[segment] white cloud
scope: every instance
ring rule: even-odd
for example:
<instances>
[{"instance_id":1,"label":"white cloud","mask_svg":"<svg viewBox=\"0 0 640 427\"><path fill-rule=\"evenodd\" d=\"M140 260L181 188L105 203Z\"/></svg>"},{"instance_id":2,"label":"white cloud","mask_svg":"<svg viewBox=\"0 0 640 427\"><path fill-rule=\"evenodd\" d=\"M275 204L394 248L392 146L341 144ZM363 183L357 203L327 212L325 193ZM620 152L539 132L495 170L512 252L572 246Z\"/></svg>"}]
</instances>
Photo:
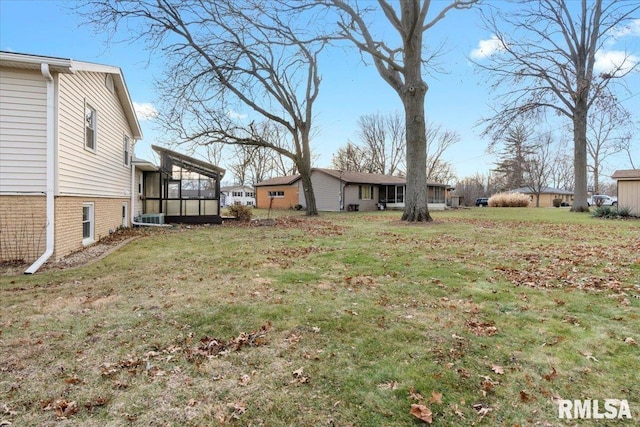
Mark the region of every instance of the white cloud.
<instances>
[{"instance_id":1,"label":"white cloud","mask_svg":"<svg viewBox=\"0 0 640 427\"><path fill-rule=\"evenodd\" d=\"M480 40L478 44L478 48L472 50L470 57L476 59L482 59L491 56L496 53L504 50L504 48L501 41L494 35L489 39L484 40Z\"/></svg>"},{"instance_id":2,"label":"white cloud","mask_svg":"<svg viewBox=\"0 0 640 427\"><path fill-rule=\"evenodd\" d=\"M139 103L133 102L133 106L137 116L140 121L152 120L158 116L158 112L154 105L150 103Z\"/></svg>"},{"instance_id":3,"label":"white cloud","mask_svg":"<svg viewBox=\"0 0 640 427\"><path fill-rule=\"evenodd\" d=\"M230 110L227 111L227 116L232 119L243 119L247 118L247 115L236 112L235 111L230 109Z\"/></svg>"},{"instance_id":4,"label":"white cloud","mask_svg":"<svg viewBox=\"0 0 640 427\"><path fill-rule=\"evenodd\" d=\"M630 36L632 37L636 36L640 36L640 18L631 21L626 25L622 27L614 28L612 34L614 38L619 39L626 36Z\"/></svg>"},{"instance_id":5,"label":"white cloud","mask_svg":"<svg viewBox=\"0 0 640 427\"><path fill-rule=\"evenodd\" d=\"M640 62L640 57L626 53L628 52L612 50L610 51L600 51L596 52L595 57L596 61L594 65L594 71L598 73L610 73L623 74L629 71L632 67Z\"/></svg>"}]
</instances>

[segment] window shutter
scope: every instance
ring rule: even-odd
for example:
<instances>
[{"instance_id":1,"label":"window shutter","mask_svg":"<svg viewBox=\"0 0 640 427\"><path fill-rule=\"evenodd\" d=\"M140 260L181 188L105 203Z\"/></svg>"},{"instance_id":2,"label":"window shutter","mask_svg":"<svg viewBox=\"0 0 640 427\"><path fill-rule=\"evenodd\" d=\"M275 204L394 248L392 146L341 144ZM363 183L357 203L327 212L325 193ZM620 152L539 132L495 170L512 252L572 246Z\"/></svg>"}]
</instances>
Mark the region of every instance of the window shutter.
<instances>
[{"instance_id":1,"label":"window shutter","mask_svg":"<svg viewBox=\"0 0 640 427\"><path fill-rule=\"evenodd\" d=\"M359 188L359 192L358 197L361 201L362 197L362 187L360 184Z\"/></svg>"}]
</instances>

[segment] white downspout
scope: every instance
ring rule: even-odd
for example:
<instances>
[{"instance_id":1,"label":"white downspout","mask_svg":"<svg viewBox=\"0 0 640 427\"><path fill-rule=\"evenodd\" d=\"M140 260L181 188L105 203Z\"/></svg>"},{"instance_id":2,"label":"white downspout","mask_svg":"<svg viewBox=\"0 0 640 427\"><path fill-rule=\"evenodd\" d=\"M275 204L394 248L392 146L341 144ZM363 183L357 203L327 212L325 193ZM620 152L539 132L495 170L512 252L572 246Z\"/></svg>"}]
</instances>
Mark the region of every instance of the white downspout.
<instances>
[{"instance_id":1,"label":"white downspout","mask_svg":"<svg viewBox=\"0 0 640 427\"><path fill-rule=\"evenodd\" d=\"M25 270L24 274L33 274L50 258L54 251L54 231L55 219L54 192L55 170L55 111L54 96L55 84L49 68L49 64L41 63L41 72L46 81L47 94L46 105L46 112L47 116L46 123L46 189L45 193L46 197L46 243L45 252L29 267Z\"/></svg>"}]
</instances>

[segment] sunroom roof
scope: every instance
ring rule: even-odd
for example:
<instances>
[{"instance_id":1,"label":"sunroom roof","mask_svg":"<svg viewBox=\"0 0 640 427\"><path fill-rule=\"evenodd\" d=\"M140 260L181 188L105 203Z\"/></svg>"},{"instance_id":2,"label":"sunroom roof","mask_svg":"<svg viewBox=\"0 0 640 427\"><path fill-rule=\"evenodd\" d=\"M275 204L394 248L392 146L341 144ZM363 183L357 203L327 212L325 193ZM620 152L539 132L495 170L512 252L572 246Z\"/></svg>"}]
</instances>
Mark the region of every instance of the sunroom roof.
<instances>
[{"instance_id":1,"label":"sunroom roof","mask_svg":"<svg viewBox=\"0 0 640 427\"><path fill-rule=\"evenodd\" d=\"M225 169L218 167L207 162L190 157L165 148L152 145L153 150L159 154L161 158L161 168L165 170L168 166L167 163L179 166L191 171L199 173L202 175L221 180L225 173Z\"/></svg>"}]
</instances>

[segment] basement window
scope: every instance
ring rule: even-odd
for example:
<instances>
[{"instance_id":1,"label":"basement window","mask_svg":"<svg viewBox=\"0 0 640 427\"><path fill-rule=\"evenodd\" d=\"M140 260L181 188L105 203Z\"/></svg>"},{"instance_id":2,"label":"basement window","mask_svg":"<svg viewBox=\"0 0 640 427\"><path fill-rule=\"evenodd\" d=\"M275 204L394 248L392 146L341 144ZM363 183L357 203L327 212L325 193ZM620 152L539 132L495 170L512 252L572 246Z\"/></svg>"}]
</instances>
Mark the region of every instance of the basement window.
<instances>
[{"instance_id":1,"label":"basement window","mask_svg":"<svg viewBox=\"0 0 640 427\"><path fill-rule=\"evenodd\" d=\"M83 237L82 244L85 246L89 245L95 242L94 235L94 203L83 203L82 208L82 212L83 216L82 221L82 227Z\"/></svg>"}]
</instances>

